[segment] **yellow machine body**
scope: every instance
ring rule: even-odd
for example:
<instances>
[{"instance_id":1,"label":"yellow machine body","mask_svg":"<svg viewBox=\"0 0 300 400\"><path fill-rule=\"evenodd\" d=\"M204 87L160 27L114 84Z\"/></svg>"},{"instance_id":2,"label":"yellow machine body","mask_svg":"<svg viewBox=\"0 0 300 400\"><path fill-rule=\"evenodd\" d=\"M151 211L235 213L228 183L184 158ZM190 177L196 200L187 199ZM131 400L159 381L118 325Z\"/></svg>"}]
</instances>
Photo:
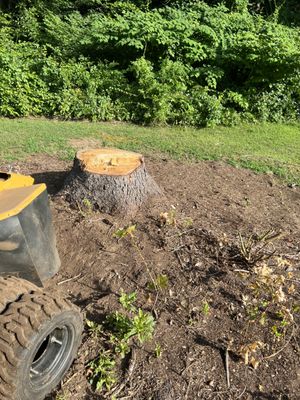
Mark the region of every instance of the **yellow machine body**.
<instances>
[{"instance_id":1,"label":"yellow machine body","mask_svg":"<svg viewBox=\"0 0 300 400\"><path fill-rule=\"evenodd\" d=\"M47 189L45 184L34 184L33 177L16 174L0 173L0 275L14 275L28 280L40 286L47 279L53 276L58 270L60 266L60 262L56 247L56 243L48 199Z\"/></svg>"},{"instance_id":2,"label":"yellow machine body","mask_svg":"<svg viewBox=\"0 0 300 400\"><path fill-rule=\"evenodd\" d=\"M0 192L6 190L17 188L32 186L34 184L34 180L31 176L27 176L15 173L12 173L0 172Z\"/></svg>"}]
</instances>

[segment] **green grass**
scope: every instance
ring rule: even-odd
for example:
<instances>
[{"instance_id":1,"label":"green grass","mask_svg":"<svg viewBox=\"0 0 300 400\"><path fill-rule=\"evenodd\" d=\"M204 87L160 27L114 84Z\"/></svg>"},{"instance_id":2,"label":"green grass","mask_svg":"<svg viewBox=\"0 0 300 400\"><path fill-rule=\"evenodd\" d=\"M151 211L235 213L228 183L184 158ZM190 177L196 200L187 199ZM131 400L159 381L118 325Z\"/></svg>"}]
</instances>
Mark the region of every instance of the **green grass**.
<instances>
[{"instance_id":1,"label":"green grass","mask_svg":"<svg viewBox=\"0 0 300 400\"><path fill-rule=\"evenodd\" d=\"M0 138L1 142L0 159L4 161L18 160L35 153L46 153L66 159L71 159L75 153L70 143L70 139L88 138L99 139L103 145L110 146L142 152L147 155L164 155L175 159L194 160L223 160L233 165L249 168L258 172L274 173L286 181L300 184L300 124L285 125L281 124L262 124L198 129L183 127L143 127L130 124L118 123L67 122L42 119L0 119Z\"/></svg>"}]
</instances>

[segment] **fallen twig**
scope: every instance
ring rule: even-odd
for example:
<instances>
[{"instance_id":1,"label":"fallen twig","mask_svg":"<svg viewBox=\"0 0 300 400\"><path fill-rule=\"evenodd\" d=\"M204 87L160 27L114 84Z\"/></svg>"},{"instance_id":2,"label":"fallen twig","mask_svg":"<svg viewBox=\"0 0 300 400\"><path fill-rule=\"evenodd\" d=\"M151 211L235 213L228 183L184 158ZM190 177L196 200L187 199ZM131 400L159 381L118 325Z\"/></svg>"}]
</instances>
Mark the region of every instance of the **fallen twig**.
<instances>
[{"instance_id":1,"label":"fallen twig","mask_svg":"<svg viewBox=\"0 0 300 400\"><path fill-rule=\"evenodd\" d=\"M286 258L294 260L300 260L300 255L288 254L284 254L283 257Z\"/></svg>"},{"instance_id":2,"label":"fallen twig","mask_svg":"<svg viewBox=\"0 0 300 400\"><path fill-rule=\"evenodd\" d=\"M135 396L143 385L143 383L141 384L138 386L137 386L132 390L134 390L133 393L129 394L128 396L120 397L119 396L118 400L124 400L137 398ZM137 387L137 389L135 388Z\"/></svg>"},{"instance_id":3,"label":"fallen twig","mask_svg":"<svg viewBox=\"0 0 300 400\"><path fill-rule=\"evenodd\" d=\"M241 398L245 392L247 387L246 385L243 390L237 397L237 399Z\"/></svg>"},{"instance_id":4,"label":"fallen twig","mask_svg":"<svg viewBox=\"0 0 300 400\"><path fill-rule=\"evenodd\" d=\"M197 230L197 228L192 228L187 230L171 235L166 235L166 239L172 238L175 237L181 237L189 233Z\"/></svg>"},{"instance_id":5,"label":"fallen twig","mask_svg":"<svg viewBox=\"0 0 300 400\"><path fill-rule=\"evenodd\" d=\"M250 274L250 271L243 269L234 269L234 272L238 272Z\"/></svg>"},{"instance_id":6,"label":"fallen twig","mask_svg":"<svg viewBox=\"0 0 300 400\"><path fill-rule=\"evenodd\" d=\"M62 387L67 385L74 377L78 375L79 371L78 371L74 373L67 381L62 383Z\"/></svg>"},{"instance_id":7,"label":"fallen twig","mask_svg":"<svg viewBox=\"0 0 300 400\"><path fill-rule=\"evenodd\" d=\"M81 277L81 273L79 273L79 274L71 278L58 282L57 285L61 285L65 283L76 279L80 277Z\"/></svg>"},{"instance_id":8,"label":"fallen twig","mask_svg":"<svg viewBox=\"0 0 300 400\"><path fill-rule=\"evenodd\" d=\"M175 254L178 260L181 267L184 268L183 262L182 261L177 251L175 251Z\"/></svg>"},{"instance_id":9,"label":"fallen twig","mask_svg":"<svg viewBox=\"0 0 300 400\"><path fill-rule=\"evenodd\" d=\"M230 388L230 379L229 362L229 352L227 347L225 350L225 363L226 373L227 387Z\"/></svg>"},{"instance_id":10,"label":"fallen twig","mask_svg":"<svg viewBox=\"0 0 300 400\"><path fill-rule=\"evenodd\" d=\"M191 380L188 381L190 382L188 382L186 391L185 396L185 400L189 399L188 398L189 393L191 384Z\"/></svg>"},{"instance_id":11,"label":"fallen twig","mask_svg":"<svg viewBox=\"0 0 300 400\"><path fill-rule=\"evenodd\" d=\"M132 356L132 358L130 364L128 368L128 372L127 376L125 380L122 384L118 385L113 388L107 393L104 396L104 398L107 398L113 395L116 396L121 393L126 386L130 379L132 374L135 367L136 358L136 354L133 349Z\"/></svg>"}]
</instances>

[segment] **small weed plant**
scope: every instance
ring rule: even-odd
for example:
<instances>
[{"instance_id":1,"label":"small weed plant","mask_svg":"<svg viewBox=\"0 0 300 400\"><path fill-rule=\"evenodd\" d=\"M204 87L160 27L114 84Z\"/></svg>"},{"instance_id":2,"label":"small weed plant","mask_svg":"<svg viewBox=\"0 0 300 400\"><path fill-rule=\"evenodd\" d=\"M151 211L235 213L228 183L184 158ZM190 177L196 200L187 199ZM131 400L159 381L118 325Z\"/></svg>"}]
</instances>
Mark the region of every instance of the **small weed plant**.
<instances>
[{"instance_id":1,"label":"small weed plant","mask_svg":"<svg viewBox=\"0 0 300 400\"><path fill-rule=\"evenodd\" d=\"M133 238L136 231L136 225L129 225L129 226L122 228L120 228L114 232L113 237L118 238L116 239L121 239L126 237L129 236L132 238Z\"/></svg>"},{"instance_id":2,"label":"small weed plant","mask_svg":"<svg viewBox=\"0 0 300 400\"><path fill-rule=\"evenodd\" d=\"M97 357L88 363L88 375L90 383L99 391L105 389L109 391L117 381L117 377L116 368L118 364L131 350L134 340L140 345L152 338L155 325L154 317L149 313L144 311L140 308L137 308L135 304L137 297L136 292L129 293L121 292L119 299L123 311L116 311L108 315L102 325L97 324L87 320L87 324L90 333L94 336L102 337L105 341L106 349L102 349Z\"/></svg>"},{"instance_id":3,"label":"small weed plant","mask_svg":"<svg viewBox=\"0 0 300 400\"><path fill-rule=\"evenodd\" d=\"M63 394L57 394L55 398L55 400L68 400L69 398L67 395Z\"/></svg>"},{"instance_id":4,"label":"small weed plant","mask_svg":"<svg viewBox=\"0 0 300 400\"><path fill-rule=\"evenodd\" d=\"M164 225L175 226L177 225L176 210L177 209L173 208L166 212L162 212L160 215L160 222L162 226Z\"/></svg>"},{"instance_id":5,"label":"small weed plant","mask_svg":"<svg viewBox=\"0 0 300 400\"><path fill-rule=\"evenodd\" d=\"M189 217L186 218L180 217L177 214L175 206L172 206L170 210L165 212L160 213L160 217L159 221L161 226L167 226L185 228L191 227L193 224L193 220Z\"/></svg>"},{"instance_id":6,"label":"small weed plant","mask_svg":"<svg viewBox=\"0 0 300 400\"><path fill-rule=\"evenodd\" d=\"M156 358L160 358L162 355L162 349L160 343L156 343L155 349L154 350L154 354Z\"/></svg>"},{"instance_id":7,"label":"small weed plant","mask_svg":"<svg viewBox=\"0 0 300 400\"><path fill-rule=\"evenodd\" d=\"M136 302L137 297L136 292L134 292L127 294L126 293L122 291L119 299L120 303L126 311L135 311L136 309L134 305L135 300Z\"/></svg>"},{"instance_id":8,"label":"small weed plant","mask_svg":"<svg viewBox=\"0 0 300 400\"><path fill-rule=\"evenodd\" d=\"M79 212L82 216L82 217L86 218L92 215L93 213L93 207L92 203L89 199L85 198L82 201L82 202L80 205L77 201L77 207L78 205Z\"/></svg>"},{"instance_id":9,"label":"small weed plant","mask_svg":"<svg viewBox=\"0 0 300 400\"><path fill-rule=\"evenodd\" d=\"M110 390L111 388L116 382L115 366L116 362L113 355L111 351L101 351L97 358L91 361L88 365L88 374L90 377L90 381L95 387L97 391L101 391L104 388Z\"/></svg>"},{"instance_id":10,"label":"small weed plant","mask_svg":"<svg viewBox=\"0 0 300 400\"><path fill-rule=\"evenodd\" d=\"M202 306L202 310L201 310L204 315L208 315L210 311L210 306L208 302L207 301L203 301Z\"/></svg>"},{"instance_id":11,"label":"small weed plant","mask_svg":"<svg viewBox=\"0 0 300 400\"><path fill-rule=\"evenodd\" d=\"M87 319L86 322L87 328L88 326L88 331L91 335L93 337L97 337L101 334L102 330L102 328L100 324L98 324L95 322Z\"/></svg>"},{"instance_id":12,"label":"small weed plant","mask_svg":"<svg viewBox=\"0 0 300 400\"><path fill-rule=\"evenodd\" d=\"M114 338L127 342L131 337L136 336L141 344L147 340L151 338L154 330L154 320L151 314L147 313L140 309L138 309L137 313L134 313L132 317L129 317L120 312L116 312L110 315L107 319L107 327L112 330L115 334Z\"/></svg>"},{"instance_id":13,"label":"small weed plant","mask_svg":"<svg viewBox=\"0 0 300 400\"><path fill-rule=\"evenodd\" d=\"M149 282L148 285L148 289L154 291L164 291L168 288L169 284L169 280L167 275L163 274L162 274L155 276L154 281L155 282Z\"/></svg>"}]
</instances>

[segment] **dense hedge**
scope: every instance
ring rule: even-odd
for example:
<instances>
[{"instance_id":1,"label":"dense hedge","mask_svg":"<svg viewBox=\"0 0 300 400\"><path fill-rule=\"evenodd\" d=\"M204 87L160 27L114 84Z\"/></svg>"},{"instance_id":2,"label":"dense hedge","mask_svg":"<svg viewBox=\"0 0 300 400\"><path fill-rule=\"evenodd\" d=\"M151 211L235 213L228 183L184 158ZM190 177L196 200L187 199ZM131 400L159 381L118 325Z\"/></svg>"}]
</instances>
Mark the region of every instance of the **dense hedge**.
<instances>
[{"instance_id":1,"label":"dense hedge","mask_svg":"<svg viewBox=\"0 0 300 400\"><path fill-rule=\"evenodd\" d=\"M281 12L283 20L288 14L281 9L268 10L261 1L232 0L226 4L208 4L202 1L154 1L64 0L45 1L39 0L17 1L3 1L0 16L0 115L12 117L31 115L59 116L65 118L87 118L95 120L121 120L145 123L167 123L196 125L233 124L241 120L287 121L299 119L300 93L300 28L281 24L278 19ZM259 3L265 16L252 12Z\"/></svg>"}]
</instances>

